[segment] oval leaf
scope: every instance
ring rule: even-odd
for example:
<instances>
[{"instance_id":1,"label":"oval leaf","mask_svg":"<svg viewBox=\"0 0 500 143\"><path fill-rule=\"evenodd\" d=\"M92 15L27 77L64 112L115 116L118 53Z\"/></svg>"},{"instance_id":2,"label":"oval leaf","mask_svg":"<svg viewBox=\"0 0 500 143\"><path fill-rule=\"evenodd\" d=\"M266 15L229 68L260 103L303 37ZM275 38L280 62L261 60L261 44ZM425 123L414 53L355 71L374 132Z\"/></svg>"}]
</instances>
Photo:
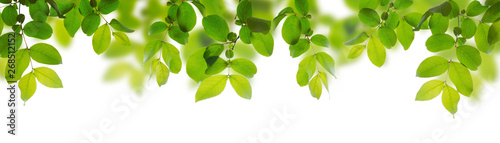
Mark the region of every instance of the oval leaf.
<instances>
[{"instance_id":1,"label":"oval leaf","mask_svg":"<svg viewBox=\"0 0 500 143\"><path fill-rule=\"evenodd\" d=\"M177 16L178 24L180 28L183 32L188 32L192 30L196 24L196 18L197 20L196 14L193 7L188 3L187 2L183 2L179 7L178 9Z\"/></svg>"},{"instance_id":2,"label":"oval leaf","mask_svg":"<svg viewBox=\"0 0 500 143\"><path fill-rule=\"evenodd\" d=\"M231 84L233 88L239 96L245 99L249 99L250 100L252 96L252 91L251 86L247 79L245 77L238 75L231 75L229 78Z\"/></svg>"},{"instance_id":3,"label":"oval leaf","mask_svg":"<svg viewBox=\"0 0 500 143\"><path fill-rule=\"evenodd\" d=\"M385 47L389 48L394 47L397 41L397 36L395 32L390 27L386 26L383 26L379 28L378 33L380 40Z\"/></svg>"},{"instance_id":4,"label":"oval leaf","mask_svg":"<svg viewBox=\"0 0 500 143\"><path fill-rule=\"evenodd\" d=\"M101 54L107 50L110 44L111 40L111 32L109 27L107 24L103 24L95 33L93 37L92 42L93 48L96 54L100 55Z\"/></svg>"},{"instance_id":5,"label":"oval leaf","mask_svg":"<svg viewBox=\"0 0 500 143\"><path fill-rule=\"evenodd\" d=\"M419 101L427 101L432 99L436 97L441 93L443 89L445 84L443 81L436 80L432 80L423 84L422 86L417 93L416 99L414 100Z\"/></svg>"},{"instance_id":6,"label":"oval leaf","mask_svg":"<svg viewBox=\"0 0 500 143\"><path fill-rule=\"evenodd\" d=\"M456 48L456 52L458 60L469 69L474 71L478 69L478 68L481 64L482 61L481 56L478 50L475 48L471 46L465 45L463 45Z\"/></svg>"},{"instance_id":7,"label":"oval leaf","mask_svg":"<svg viewBox=\"0 0 500 143\"><path fill-rule=\"evenodd\" d=\"M332 57L329 55L323 52L318 52L320 53L316 53L316 59L320 65L332 75L335 76L335 63Z\"/></svg>"},{"instance_id":8,"label":"oval leaf","mask_svg":"<svg viewBox=\"0 0 500 143\"><path fill-rule=\"evenodd\" d=\"M208 16L203 18L202 22L205 32L213 39L217 41L224 42L228 41L227 40L227 36L229 32L229 28L228 25L225 20L221 17L217 15L210 15Z\"/></svg>"},{"instance_id":9,"label":"oval leaf","mask_svg":"<svg viewBox=\"0 0 500 143\"><path fill-rule=\"evenodd\" d=\"M461 64L462 63L453 62L450 64L449 75L449 76L451 80L457 88L458 92L466 96L470 96L473 90L473 84L471 75L468 69Z\"/></svg>"},{"instance_id":10,"label":"oval leaf","mask_svg":"<svg viewBox=\"0 0 500 143\"><path fill-rule=\"evenodd\" d=\"M99 15L98 15L94 13L87 15L83 20L81 25L82 29L82 30L87 36L91 36L99 27L100 23L100 19Z\"/></svg>"},{"instance_id":11,"label":"oval leaf","mask_svg":"<svg viewBox=\"0 0 500 143\"><path fill-rule=\"evenodd\" d=\"M359 12L358 16L361 22L362 22L368 26L373 27L375 27L379 25L380 23L380 18L378 14L375 10L368 8L364 8Z\"/></svg>"},{"instance_id":12,"label":"oval leaf","mask_svg":"<svg viewBox=\"0 0 500 143\"><path fill-rule=\"evenodd\" d=\"M271 34L264 35L260 33L252 33L250 39L253 46L259 54L268 57L272 55L274 47L274 40Z\"/></svg>"},{"instance_id":13,"label":"oval leaf","mask_svg":"<svg viewBox=\"0 0 500 143\"><path fill-rule=\"evenodd\" d=\"M36 78L40 83L48 87L53 88L63 88L63 85L61 80L55 71L49 68L45 67L37 67L39 68L35 68L34 71Z\"/></svg>"},{"instance_id":14,"label":"oval leaf","mask_svg":"<svg viewBox=\"0 0 500 143\"><path fill-rule=\"evenodd\" d=\"M45 40L51 37L53 32L53 31L50 25L44 22L40 21L31 21L26 24L24 28L24 33L25 31L26 36L32 37Z\"/></svg>"},{"instance_id":15,"label":"oval leaf","mask_svg":"<svg viewBox=\"0 0 500 143\"><path fill-rule=\"evenodd\" d=\"M30 48L30 55L32 59L39 63L51 65L55 65L62 64L62 60L61 56L57 50L51 45L43 43L37 43Z\"/></svg>"},{"instance_id":16,"label":"oval leaf","mask_svg":"<svg viewBox=\"0 0 500 143\"><path fill-rule=\"evenodd\" d=\"M214 97L220 94L221 94L225 87L228 79L228 76L226 75L214 75L216 76L212 76L202 81L196 93L196 97L195 102L196 102Z\"/></svg>"},{"instance_id":17,"label":"oval leaf","mask_svg":"<svg viewBox=\"0 0 500 143\"><path fill-rule=\"evenodd\" d=\"M372 36L369 40L368 44L367 49L368 56L370 60L375 66L380 67L385 63L386 56L386 52L383 44L377 39L373 37Z\"/></svg>"},{"instance_id":18,"label":"oval leaf","mask_svg":"<svg viewBox=\"0 0 500 143\"><path fill-rule=\"evenodd\" d=\"M289 44L290 45L294 45L299 41L301 33L301 23L298 17L293 15L291 16L289 16L285 21L283 25L282 32L282 36L285 42Z\"/></svg>"},{"instance_id":19,"label":"oval leaf","mask_svg":"<svg viewBox=\"0 0 500 143\"><path fill-rule=\"evenodd\" d=\"M235 59L231 61L230 62L230 67L235 71L241 74L246 77L251 78L257 73L257 68L253 62L249 60L240 58L239 59Z\"/></svg>"},{"instance_id":20,"label":"oval leaf","mask_svg":"<svg viewBox=\"0 0 500 143\"><path fill-rule=\"evenodd\" d=\"M28 100L32 97L36 90L37 85L36 82L35 75L31 72L23 76L19 81L19 88L21 92L21 99L26 102Z\"/></svg>"},{"instance_id":21,"label":"oval leaf","mask_svg":"<svg viewBox=\"0 0 500 143\"><path fill-rule=\"evenodd\" d=\"M447 34L435 34L428 38L426 42L426 46L429 52L437 52L449 49L455 46L455 41L453 37Z\"/></svg>"},{"instance_id":22,"label":"oval leaf","mask_svg":"<svg viewBox=\"0 0 500 143\"><path fill-rule=\"evenodd\" d=\"M449 66L449 61L446 59L440 56L433 56L424 60L419 66L417 70L417 77L433 77L438 76L444 73L448 70Z\"/></svg>"}]
</instances>

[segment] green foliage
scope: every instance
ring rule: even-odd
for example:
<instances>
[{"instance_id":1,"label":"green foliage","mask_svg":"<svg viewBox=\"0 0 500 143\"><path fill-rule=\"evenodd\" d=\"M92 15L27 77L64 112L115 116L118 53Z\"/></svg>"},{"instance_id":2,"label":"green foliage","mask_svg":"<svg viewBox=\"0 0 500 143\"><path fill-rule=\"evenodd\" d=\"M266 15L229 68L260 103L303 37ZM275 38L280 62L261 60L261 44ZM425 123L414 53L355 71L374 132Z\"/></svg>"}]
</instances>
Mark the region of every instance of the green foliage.
<instances>
[{"instance_id":1,"label":"green foliage","mask_svg":"<svg viewBox=\"0 0 500 143\"><path fill-rule=\"evenodd\" d=\"M118 0L101 0L99 3L98 7L98 11L102 14L108 14L112 12L118 8L120 1Z\"/></svg>"},{"instance_id":2,"label":"green foliage","mask_svg":"<svg viewBox=\"0 0 500 143\"><path fill-rule=\"evenodd\" d=\"M222 42L226 42L227 40L227 36L229 32L229 28L228 25L225 20L221 17L217 15L210 15L206 17L204 17L202 21L205 32L213 39Z\"/></svg>"},{"instance_id":3,"label":"green foliage","mask_svg":"<svg viewBox=\"0 0 500 143\"><path fill-rule=\"evenodd\" d=\"M16 17L17 19L18 14L15 7L13 6L8 6L4 8L2 12L2 19L5 24L5 25L10 26L12 26L16 24L17 22Z\"/></svg>"},{"instance_id":4,"label":"green foliage","mask_svg":"<svg viewBox=\"0 0 500 143\"><path fill-rule=\"evenodd\" d=\"M399 25L397 29L397 38L401 44L404 48L406 50L408 50L413 42L415 35L413 29L410 24L409 24L403 19L401 23Z\"/></svg>"},{"instance_id":5,"label":"green foliage","mask_svg":"<svg viewBox=\"0 0 500 143\"><path fill-rule=\"evenodd\" d=\"M30 47L29 53L32 59L39 63L51 65L55 65L62 64L62 60L61 56L57 50L51 45L43 43L39 43Z\"/></svg>"},{"instance_id":6,"label":"green foliage","mask_svg":"<svg viewBox=\"0 0 500 143\"><path fill-rule=\"evenodd\" d=\"M394 7L397 10L401 10L405 9L409 7L413 4L413 0L395 0Z\"/></svg>"},{"instance_id":7,"label":"green foliage","mask_svg":"<svg viewBox=\"0 0 500 143\"><path fill-rule=\"evenodd\" d=\"M228 79L228 76L226 75L214 75L216 76L212 76L202 81L196 93L196 97L195 102L196 102L210 98L214 97L220 94L221 94L225 87Z\"/></svg>"},{"instance_id":8,"label":"green foliage","mask_svg":"<svg viewBox=\"0 0 500 143\"><path fill-rule=\"evenodd\" d=\"M378 14L375 10L367 8L362 8L364 9L361 9L358 15L360 21L367 25L367 26L374 27L378 26L380 23L380 18Z\"/></svg>"},{"instance_id":9,"label":"green foliage","mask_svg":"<svg viewBox=\"0 0 500 143\"><path fill-rule=\"evenodd\" d=\"M490 46L495 44L500 41L500 19L499 19L495 21L491 26L488 32L488 43Z\"/></svg>"},{"instance_id":10,"label":"green foliage","mask_svg":"<svg viewBox=\"0 0 500 143\"><path fill-rule=\"evenodd\" d=\"M295 6L298 12L303 15L307 15L309 11L309 5L307 1L308 0L295 0Z\"/></svg>"},{"instance_id":11,"label":"green foliage","mask_svg":"<svg viewBox=\"0 0 500 143\"><path fill-rule=\"evenodd\" d=\"M383 26L379 28L378 33L380 40L385 47L390 48L396 45L397 40L397 36L393 29L387 26Z\"/></svg>"},{"instance_id":12,"label":"green foliage","mask_svg":"<svg viewBox=\"0 0 500 143\"><path fill-rule=\"evenodd\" d=\"M469 70L460 63L455 62L451 62L450 65L449 72L449 76L451 80L454 84L459 92L464 95L466 96L470 96L473 90L473 86L471 74L470 74Z\"/></svg>"},{"instance_id":13,"label":"green foliage","mask_svg":"<svg viewBox=\"0 0 500 143\"><path fill-rule=\"evenodd\" d=\"M174 27L171 27L168 33L169 37L172 38L172 39L180 44L185 45L188 43L189 33L184 32L179 28L181 27L176 26L172 26Z\"/></svg>"},{"instance_id":14,"label":"green foliage","mask_svg":"<svg viewBox=\"0 0 500 143\"><path fill-rule=\"evenodd\" d=\"M368 34L365 32L364 32L360 34L355 38L351 40L344 43L344 44L348 46L352 45L359 44L365 41L369 38Z\"/></svg>"},{"instance_id":15,"label":"green foliage","mask_svg":"<svg viewBox=\"0 0 500 143\"><path fill-rule=\"evenodd\" d=\"M369 40L367 47L367 50L368 56L370 60L375 66L380 67L385 63L386 56L386 52L383 44L377 38L371 37Z\"/></svg>"},{"instance_id":16,"label":"green foliage","mask_svg":"<svg viewBox=\"0 0 500 143\"><path fill-rule=\"evenodd\" d=\"M300 39L297 44L294 45L290 45L289 49L290 51L290 56L293 58L299 57L300 56L309 50L310 46L310 42L306 39Z\"/></svg>"},{"instance_id":17,"label":"green foliage","mask_svg":"<svg viewBox=\"0 0 500 143\"><path fill-rule=\"evenodd\" d=\"M230 75L229 78L231 84L233 88L239 96L245 99L251 99L252 95L252 91L251 86L247 79L245 77L238 75Z\"/></svg>"},{"instance_id":18,"label":"green foliage","mask_svg":"<svg viewBox=\"0 0 500 143\"><path fill-rule=\"evenodd\" d=\"M246 59L238 58L240 59L235 59L231 61L230 60L230 65L233 70L241 74L246 77L251 78L257 73L257 68L255 64L251 61Z\"/></svg>"},{"instance_id":19,"label":"green foliage","mask_svg":"<svg viewBox=\"0 0 500 143\"><path fill-rule=\"evenodd\" d=\"M418 92L415 100L418 101L425 101L430 100L438 96L442 91L445 84L443 81L435 80L431 80L422 85L422 86Z\"/></svg>"},{"instance_id":20,"label":"green foliage","mask_svg":"<svg viewBox=\"0 0 500 143\"><path fill-rule=\"evenodd\" d=\"M169 26L166 23L159 21L154 23L150 26L148 34L150 35L163 32L167 30Z\"/></svg>"},{"instance_id":21,"label":"green foliage","mask_svg":"<svg viewBox=\"0 0 500 143\"><path fill-rule=\"evenodd\" d=\"M22 77L19 81L19 88L21 92L21 99L26 102L28 100L33 96L36 90L37 86L36 80L35 78L35 74L32 72L30 72Z\"/></svg>"},{"instance_id":22,"label":"green foliage","mask_svg":"<svg viewBox=\"0 0 500 143\"><path fill-rule=\"evenodd\" d=\"M170 69L172 73L176 73L176 74L180 72L182 67L182 60L181 60L179 51L176 47L169 43L165 43L162 49L162 53L163 59L166 64Z\"/></svg>"},{"instance_id":23,"label":"green foliage","mask_svg":"<svg viewBox=\"0 0 500 143\"><path fill-rule=\"evenodd\" d=\"M447 34L437 34L433 35L427 39L426 44L427 50L431 52L437 52L449 49L455 46L455 41L453 37Z\"/></svg>"},{"instance_id":24,"label":"green foliage","mask_svg":"<svg viewBox=\"0 0 500 143\"><path fill-rule=\"evenodd\" d=\"M111 42L111 33L110 29L108 25L104 24L105 25L100 26L94 34L92 40L93 50L94 48L95 53L99 55L105 52L109 46Z\"/></svg>"},{"instance_id":25,"label":"green foliage","mask_svg":"<svg viewBox=\"0 0 500 143\"><path fill-rule=\"evenodd\" d=\"M25 31L26 36L32 37L45 40L50 38L51 37L53 32L52 29L49 24L46 23L41 21L31 21L26 24L24 28L24 33Z\"/></svg>"},{"instance_id":26,"label":"green foliage","mask_svg":"<svg viewBox=\"0 0 500 143\"><path fill-rule=\"evenodd\" d=\"M444 16L440 13L434 13L431 17L429 21L429 27L433 35L434 34L444 34L448 30L449 22L449 18Z\"/></svg>"},{"instance_id":27,"label":"green foliage","mask_svg":"<svg viewBox=\"0 0 500 143\"><path fill-rule=\"evenodd\" d=\"M250 40L253 46L258 53L264 56L268 57L272 55L274 47L274 40L271 33L270 35L269 33L265 35L261 33L252 33Z\"/></svg>"},{"instance_id":28,"label":"green foliage","mask_svg":"<svg viewBox=\"0 0 500 143\"><path fill-rule=\"evenodd\" d=\"M429 77L433 77L441 75L447 71L449 67L449 61L446 59L440 56L433 56L424 60L419 66L417 70L417 77L422 77L426 78Z\"/></svg>"},{"instance_id":29,"label":"green foliage","mask_svg":"<svg viewBox=\"0 0 500 143\"><path fill-rule=\"evenodd\" d=\"M322 83L320 78L319 75L317 75L313 78L312 78L309 84L309 86L310 92L313 97L318 99L318 101L322 93Z\"/></svg>"},{"instance_id":30,"label":"green foliage","mask_svg":"<svg viewBox=\"0 0 500 143\"><path fill-rule=\"evenodd\" d=\"M92 34L99 28L100 22L100 18L98 14L92 13L93 14L88 14L83 20L81 26L82 31L88 36L94 35Z\"/></svg>"},{"instance_id":31,"label":"green foliage","mask_svg":"<svg viewBox=\"0 0 500 143\"><path fill-rule=\"evenodd\" d=\"M485 23L492 23L498 19L499 17L500 19L500 3L496 2L498 3L496 3L490 7L488 9L484 14L481 21Z\"/></svg>"},{"instance_id":32,"label":"green foliage","mask_svg":"<svg viewBox=\"0 0 500 143\"><path fill-rule=\"evenodd\" d=\"M488 42L488 38L490 26L485 23L480 22L477 28L477 30L475 36L474 35L475 42L479 50L485 53L489 53L488 54L492 52L494 46L490 46Z\"/></svg>"},{"instance_id":33,"label":"green foliage","mask_svg":"<svg viewBox=\"0 0 500 143\"><path fill-rule=\"evenodd\" d=\"M156 77L158 85L158 86L162 87L161 86L166 84L167 83L170 72L167 66L164 64L160 62L159 62L156 67Z\"/></svg>"},{"instance_id":34,"label":"green foliage","mask_svg":"<svg viewBox=\"0 0 500 143\"><path fill-rule=\"evenodd\" d=\"M196 14L193 8L190 4L186 2L182 2L179 7L178 10L177 15L177 19L179 27L183 32L188 32L192 30L196 24L196 18L197 20Z\"/></svg>"},{"instance_id":35,"label":"green foliage","mask_svg":"<svg viewBox=\"0 0 500 143\"><path fill-rule=\"evenodd\" d=\"M456 54L459 61L468 68L473 71L477 70L479 66L480 66L482 61L479 51L475 48L471 46L465 45L463 45L456 48Z\"/></svg>"},{"instance_id":36,"label":"green foliage","mask_svg":"<svg viewBox=\"0 0 500 143\"><path fill-rule=\"evenodd\" d=\"M312 55L307 57L300 62L298 70L296 76L297 82L301 87L304 86L308 85L309 81L312 77L314 74L316 70L316 61L314 55Z\"/></svg>"},{"instance_id":37,"label":"green foliage","mask_svg":"<svg viewBox=\"0 0 500 143\"><path fill-rule=\"evenodd\" d=\"M471 16L472 17L477 16L485 12L488 8L487 6L484 6L478 1L475 0L471 2L468 6L466 12L467 16Z\"/></svg>"},{"instance_id":38,"label":"green foliage","mask_svg":"<svg viewBox=\"0 0 500 143\"><path fill-rule=\"evenodd\" d=\"M255 33L261 33L265 35L267 35L269 33L271 25L271 21L266 20L258 18L253 17L249 17L248 16L246 25L247 24L250 30L251 31Z\"/></svg>"},{"instance_id":39,"label":"green foliage","mask_svg":"<svg viewBox=\"0 0 500 143\"><path fill-rule=\"evenodd\" d=\"M463 38L469 39L473 37L476 33L477 27L475 22L473 22L475 21L469 18L467 18L464 20L463 21L461 25L462 34L460 34L464 37Z\"/></svg>"},{"instance_id":40,"label":"green foliage","mask_svg":"<svg viewBox=\"0 0 500 143\"><path fill-rule=\"evenodd\" d=\"M328 72L332 75L335 76L335 63L332 57L329 55L323 52L320 52L315 55L316 57L317 62Z\"/></svg>"},{"instance_id":41,"label":"green foliage","mask_svg":"<svg viewBox=\"0 0 500 143\"><path fill-rule=\"evenodd\" d=\"M350 51L349 52L348 57L349 59L353 59L359 57L362 53L366 47L365 45L357 45L353 47L352 47Z\"/></svg>"},{"instance_id":42,"label":"green foliage","mask_svg":"<svg viewBox=\"0 0 500 143\"><path fill-rule=\"evenodd\" d=\"M82 17L79 13L78 9L75 6L73 9L66 14L66 18L64 20L64 26L66 29L68 33L71 37L74 37L76 33L80 28L82 21Z\"/></svg>"},{"instance_id":43,"label":"green foliage","mask_svg":"<svg viewBox=\"0 0 500 143\"><path fill-rule=\"evenodd\" d=\"M63 85L61 80L55 71L49 68L45 67L39 67L34 69L34 72L36 76L36 79L42 84L48 87L53 88L63 88Z\"/></svg>"},{"instance_id":44,"label":"green foliage","mask_svg":"<svg viewBox=\"0 0 500 143\"><path fill-rule=\"evenodd\" d=\"M326 37L326 36L320 34L316 34L318 35L314 35L311 39L311 42L316 45L324 47L329 47L329 42L327 38Z\"/></svg>"},{"instance_id":45,"label":"green foliage","mask_svg":"<svg viewBox=\"0 0 500 143\"><path fill-rule=\"evenodd\" d=\"M248 17L251 17L252 15L252 4L251 2L247 0L245 0L241 1L238 5L237 10L237 15L240 21L241 20L242 22L246 22Z\"/></svg>"},{"instance_id":46,"label":"green foliage","mask_svg":"<svg viewBox=\"0 0 500 143\"><path fill-rule=\"evenodd\" d=\"M458 108L458 103L460 99L460 97L457 91L453 88L447 85L446 84L443 90L442 99L442 103L444 106L450 113L454 115L457 112Z\"/></svg>"},{"instance_id":47,"label":"green foliage","mask_svg":"<svg viewBox=\"0 0 500 143\"><path fill-rule=\"evenodd\" d=\"M30 5L29 10L30 15L33 20L36 21L46 21L49 14L49 9L48 4L44 1L46 0L36 0L38 1L34 4Z\"/></svg>"}]
</instances>

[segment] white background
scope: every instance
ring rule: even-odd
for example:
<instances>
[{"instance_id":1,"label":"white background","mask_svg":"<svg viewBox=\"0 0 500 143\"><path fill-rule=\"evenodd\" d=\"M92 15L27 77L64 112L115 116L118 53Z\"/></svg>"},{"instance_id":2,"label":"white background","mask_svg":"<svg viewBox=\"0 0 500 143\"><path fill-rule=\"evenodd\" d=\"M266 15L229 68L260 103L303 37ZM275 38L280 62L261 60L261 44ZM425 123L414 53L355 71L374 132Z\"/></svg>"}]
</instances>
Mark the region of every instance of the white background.
<instances>
[{"instance_id":1,"label":"white background","mask_svg":"<svg viewBox=\"0 0 500 143\"><path fill-rule=\"evenodd\" d=\"M442 105L440 97L427 102L414 101L416 93L422 84L430 79L415 78L415 71L421 61L433 54L425 50L425 39L431 34L419 31L411 48L406 52L400 47L388 50L386 63L381 69L373 66L364 52L360 59L348 65L337 68L337 79L330 78L330 95L325 90L320 100L312 98L307 87L300 87L296 84L295 75L300 59L292 59L289 55L288 47L281 37L280 32L275 33L275 50L271 58L260 57L255 61L259 71L251 81L253 92L252 100L245 100L239 97L228 83L225 91L217 97L194 104L196 88L185 72L185 66L178 75L171 74L166 86L158 88L154 82L150 82L142 96L134 95L125 80L120 83L107 84L102 81L102 77L110 62L92 51L91 39L79 32L70 49L60 49L64 65L50 66L60 75L64 85L64 89L49 89L39 83L36 93L24 106L19 106L17 137L6 134L7 126L1 125L0 143L24 142L79 143L91 142L90 138L98 138L102 142L110 143L119 142L193 142L250 143L253 137L259 142L288 143L292 142L296 143L311 142L316 143L339 142L353 143L358 142L421 143L496 143L500 142L500 103L498 83L486 84L481 99L477 103L461 95L460 105L454 120ZM329 13L338 17L344 17L352 14L341 1L320 0L320 12ZM2 119L6 122L7 106L3 103L0 107ZM111 122L111 130L100 130L100 122ZM279 119L284 111L294 117L284 121ZM122 97L131 99L133 104L127 104L122 101ZM88 131L95 134L89 138L85 135ZM327 35L329 30L316 30ZM3 81L0 87L8 86ZM1 90L3 96L7 91Z\"/></svg>"}]
</instances>

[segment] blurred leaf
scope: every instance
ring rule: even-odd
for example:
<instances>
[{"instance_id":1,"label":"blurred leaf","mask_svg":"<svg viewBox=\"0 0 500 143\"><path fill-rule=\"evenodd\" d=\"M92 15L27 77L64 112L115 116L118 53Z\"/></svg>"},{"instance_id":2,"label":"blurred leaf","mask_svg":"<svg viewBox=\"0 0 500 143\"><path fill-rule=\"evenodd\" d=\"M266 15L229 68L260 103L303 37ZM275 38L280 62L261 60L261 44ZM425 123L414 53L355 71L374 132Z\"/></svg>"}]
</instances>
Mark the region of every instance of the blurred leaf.
<instances>
[{"instance_id":1,"label":"blurred leaf","mask_svg":"<svg viewBox=\"0 0 500 143\"><path fill-rule=\"evenodd\" d=\"M72 42L72 38L71 35L69 35L65 27L64 26L64 21L62 20L57 20L55 21L54 30L54 36L56 40L60 45L64 46L64 48L68 47L71 43Z\"/></svg>"},{"instance_id":2,"label":"blurred leaf","mask_svg":"<svg viewBox=\"0 0 500 143\"><path fill-rule=\"evenodd\" d=\"M381 1L382 0L359 0L359 9L367 8L371 9L375 9L380 5Z\"/></svg>"},{"instance_id":3,"label":"blurred leaf","mask_svg":"<svg viewBox=\"0 0 500 143\"><path fill-rule=\"evenodd\" d=\"M488 33L488 43L490 46L496 44L499 40L500 42L500 19L498 20L496 20L491 26Z\"/></svg>"},{"instance_id":4,"label":"blurred leaf","mask_svg":"<svg viewBox=\"0 0 500 143\"><path fill-rule=\"evenodd\" d=\"M225 87L228 79L228 76L226 75L214 75L216 76L212 76L202 81L196 93L196 97L195 102L196 102L210 98L214 97L220 94L221 94Z\"/></svg>"},{"instance_id":5,"label":"blurred leaf","mask_svg":"<svg viewBox=\"0 0 500 143\"><path fill-rule=\"evenodd\" d=\"M394 8L397 10L401 10L405 9L409 7L413 4L413 0L396 0L394 4Z\"/></svg>"},{"instance_id":6,"label":"blurred leaf","mask_svg":"<svg viewBox=\"0 0 500 143\"><path fill-rule=\"evenodd\" d=\"M488 9L484 14L481 21L485 23L491 23L499 20L496 19L500 18L500 3L496 2L498 3L496 3L490 7Z\"/></svg>"},{"instance_id":7,"label":"blurred leaf","mask_svg":"<svg viewBox=\"0 0 500 143\"><path fill-rule=\"evenodd\" d=\"M353 47L352 47L350 51L349 52L348 57L349 59L353 59L359 57L362 53L366 47L366 45L357 45Z\"/></svg>"},{"instance_id":8,"label":"blurred leaf","mask_svg":"<svg viewBox=\"0 0 500 143\"><path fill-rule=\"evenodd\" d=\"M311 39L311 42L316 45L324 47L329 47L329 42L327 38L326 37L326 36L319 34L314 35Z\"/></svg>"},{"instance_id":9,"label":"blurred leaf","mask_svg":"<svg viewBox=\"0 0 500 143\"><path fill-rule=\"evenodd\" d=\"M269 33L271 25L271 21L266 20L253 17L248 17L247 20L247 26L249 27L250 31L258 33L266 34Z\"/></svg>"},{"instance_id":10,"label":"blurred leaf","mask_svg":"<svg viewBox=\"0 0 500 143\"><path fill-rule=\"evenodd\" d=\"M132 69L133 69L129 63L123 62L118 62L120 63L115 63L111 66L109 68L106 72L104 76L104 80L107 81L115 81L126 76L126 74L130 73Z\"/></svg>"}]
</instances>

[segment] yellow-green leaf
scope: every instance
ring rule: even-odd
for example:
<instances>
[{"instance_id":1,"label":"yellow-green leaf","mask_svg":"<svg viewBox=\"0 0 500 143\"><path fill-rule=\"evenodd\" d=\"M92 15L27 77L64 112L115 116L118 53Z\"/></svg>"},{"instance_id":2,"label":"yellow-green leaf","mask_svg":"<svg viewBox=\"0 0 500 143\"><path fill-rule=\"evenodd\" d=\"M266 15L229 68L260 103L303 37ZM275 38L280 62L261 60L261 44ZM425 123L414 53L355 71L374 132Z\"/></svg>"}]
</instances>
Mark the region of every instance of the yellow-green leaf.
<instances>
[{"instance_id":1,"label":"yellow-green leaf","mask_svg":"<svg viewBox=\"0 0 500 143\"><path fill-rule=\"evenodd\" d=\"M34 71L36 78L40 83L48 87L53 88L63 88L63 85L61 80L55 71L49 68L45 67L37 67L39 68L35 68Z\"/></svg>"}]
</instances>

